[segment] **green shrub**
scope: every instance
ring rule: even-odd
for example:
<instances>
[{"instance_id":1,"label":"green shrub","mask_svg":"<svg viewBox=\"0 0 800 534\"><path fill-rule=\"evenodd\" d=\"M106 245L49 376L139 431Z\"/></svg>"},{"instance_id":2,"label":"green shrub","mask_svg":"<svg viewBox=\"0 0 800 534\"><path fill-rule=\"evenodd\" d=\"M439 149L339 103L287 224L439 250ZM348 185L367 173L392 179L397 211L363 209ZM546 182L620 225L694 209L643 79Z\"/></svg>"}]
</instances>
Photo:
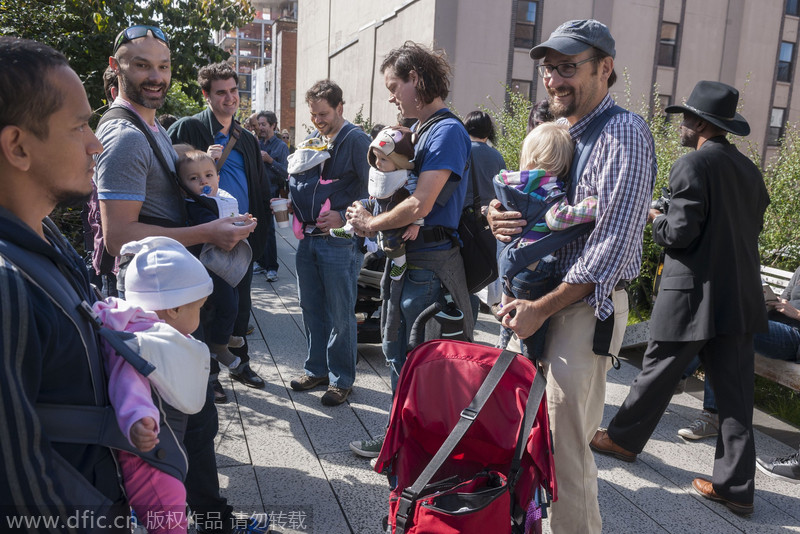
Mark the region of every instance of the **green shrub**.
<instances>
[{"instance_id":1,"label":"green shrub","mask_svg":"<svg viewBox=\"0 0 800 534\"><path fill-rule=\"evenodd\" d=\"M771 200L765 215L764 226L759 238L759 246L762 264L794 271L800 263L800 249L797 245L800 241L800 192L798 188L800 176L800 149L798 142L800 135L797 124L787 126L776 158L768 164L763 171L766 184ZM754 158L757 164L761 161Z\"/></svg>"}]
</instances>

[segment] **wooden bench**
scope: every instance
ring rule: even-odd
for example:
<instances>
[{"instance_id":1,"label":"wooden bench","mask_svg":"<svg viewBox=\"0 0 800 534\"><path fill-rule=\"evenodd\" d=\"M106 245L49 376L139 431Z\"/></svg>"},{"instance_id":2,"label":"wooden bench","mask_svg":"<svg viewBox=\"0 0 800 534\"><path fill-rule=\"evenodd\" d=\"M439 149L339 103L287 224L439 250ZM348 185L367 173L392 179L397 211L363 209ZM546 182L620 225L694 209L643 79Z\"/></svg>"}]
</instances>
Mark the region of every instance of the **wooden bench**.
<instances>
[{"instance_id":1,"label":"wooden bench","mask_svg":"<svg viewBox=\"0 0 800 534\"><path fill-rule=\"evenodd\" d=\"M774 382L790 388L796 391L800 391L800 365L794 362L770 359L756 353L755 356L755 373ZM762 266L761 271L762 279L773 288L774 293L779 296L788 285L793 273L785 270Z\"/></svg>"}]
</instances>

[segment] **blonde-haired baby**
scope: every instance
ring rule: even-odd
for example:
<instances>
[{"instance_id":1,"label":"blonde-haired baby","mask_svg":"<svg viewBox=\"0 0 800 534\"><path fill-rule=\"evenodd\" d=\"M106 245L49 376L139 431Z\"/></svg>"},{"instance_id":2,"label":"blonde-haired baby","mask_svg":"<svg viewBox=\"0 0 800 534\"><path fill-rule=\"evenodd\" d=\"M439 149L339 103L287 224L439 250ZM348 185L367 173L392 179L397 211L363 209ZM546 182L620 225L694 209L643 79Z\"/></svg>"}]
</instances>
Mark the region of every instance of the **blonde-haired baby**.
<instances>
[{"instance_id":1,"label":"blonde-haired baby","mask_svg":"<svg viewBox=\"0 0 800 534\"><path fill-rule=\"evenodd\" d=\"M501 304L505 305L515 298L535 300L545 295L558 285L560 278L555 270L555 258L552 253L591 229L597 213L597 196L589 196L576 205L570 205L565 184L574 155L574 145L566 125L551 122L539 125L528 134L523 142L520 158L520 171L501 171L493 180L496 195L506 209L521 212L529 223L522 234L505 247L499 257L499 268L504 290ZM524 355L537 360L543 354L545 334L548 325L546 321L537 332L522 342ZM513 332L503 326L497 346L505 348Z\"/></svg>"}]
</instances>

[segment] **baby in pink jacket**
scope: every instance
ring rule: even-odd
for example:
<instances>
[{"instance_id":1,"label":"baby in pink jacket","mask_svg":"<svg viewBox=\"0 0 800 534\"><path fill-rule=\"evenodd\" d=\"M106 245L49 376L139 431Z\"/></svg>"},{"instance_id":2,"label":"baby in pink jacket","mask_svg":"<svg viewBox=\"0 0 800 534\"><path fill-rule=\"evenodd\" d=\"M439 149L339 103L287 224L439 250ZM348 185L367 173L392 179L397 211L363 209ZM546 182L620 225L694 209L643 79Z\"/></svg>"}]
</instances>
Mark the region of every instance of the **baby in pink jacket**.
<instances>
[{"instance_id":1,"label":"baby in pink jacket","mask_svg":"<svg viewBox=\"0 0 800 534\"><path fill-rule=\"evenodd\" d=\"M160 335L166 334L174 343L166 342L167 360L175 359L204 367L206 383L210 356L206 345L190 336L199 326L201 308L213 288L213 283L204 266L178 242L167 237L151 237L122 246L122 253L136 253L126 272L125 300L111 298L95 303L94 309L106 326L114 330L143 334L156 329ZM136 455L120 450L119 457L125 490L131 506L149 533L183 533L187 532L186 492L182 481L152 466ZM151 394L151 381L140 374L113 350L105 350L105 363L109 378L109 394L121 431L137 449L147 453L158 444L160 414ZM174 398L166 389L194 388L203 390L189 392L190 402L174 406L188 414L200 410L205 393L205 381L198 384L196 379L188 384L173 383L159 389L159 384L154 379L159 401ZM195 378L203 371L199 368L196 373L184 373ZM176 332L157 323L165 323L173 328Z\"/></svg>"}]
</instances>

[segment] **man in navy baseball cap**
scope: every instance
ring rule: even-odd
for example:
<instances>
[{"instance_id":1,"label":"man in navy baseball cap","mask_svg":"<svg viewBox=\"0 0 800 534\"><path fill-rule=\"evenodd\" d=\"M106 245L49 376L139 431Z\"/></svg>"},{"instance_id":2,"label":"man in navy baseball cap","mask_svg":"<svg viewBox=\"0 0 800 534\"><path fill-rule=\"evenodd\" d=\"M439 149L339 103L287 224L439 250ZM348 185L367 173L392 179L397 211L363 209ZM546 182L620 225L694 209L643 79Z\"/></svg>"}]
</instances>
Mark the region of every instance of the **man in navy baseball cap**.
<instances>
[{"instance_id":1,"label":"man in navy baseball cap","mask_svg":"<svg viewBox=\"0 0 800 534\"><path fill-rule=\"evenodd\" d=\"M615 57L615 41L611 35L607 26L593 19L586 20L572 20L564 23L552 32L548 40L531 49L530 53L531 59L542 59L549 48L565 55L577 55L589 47L594 47L608 56Z\"/></svg>"}]
</instances>

